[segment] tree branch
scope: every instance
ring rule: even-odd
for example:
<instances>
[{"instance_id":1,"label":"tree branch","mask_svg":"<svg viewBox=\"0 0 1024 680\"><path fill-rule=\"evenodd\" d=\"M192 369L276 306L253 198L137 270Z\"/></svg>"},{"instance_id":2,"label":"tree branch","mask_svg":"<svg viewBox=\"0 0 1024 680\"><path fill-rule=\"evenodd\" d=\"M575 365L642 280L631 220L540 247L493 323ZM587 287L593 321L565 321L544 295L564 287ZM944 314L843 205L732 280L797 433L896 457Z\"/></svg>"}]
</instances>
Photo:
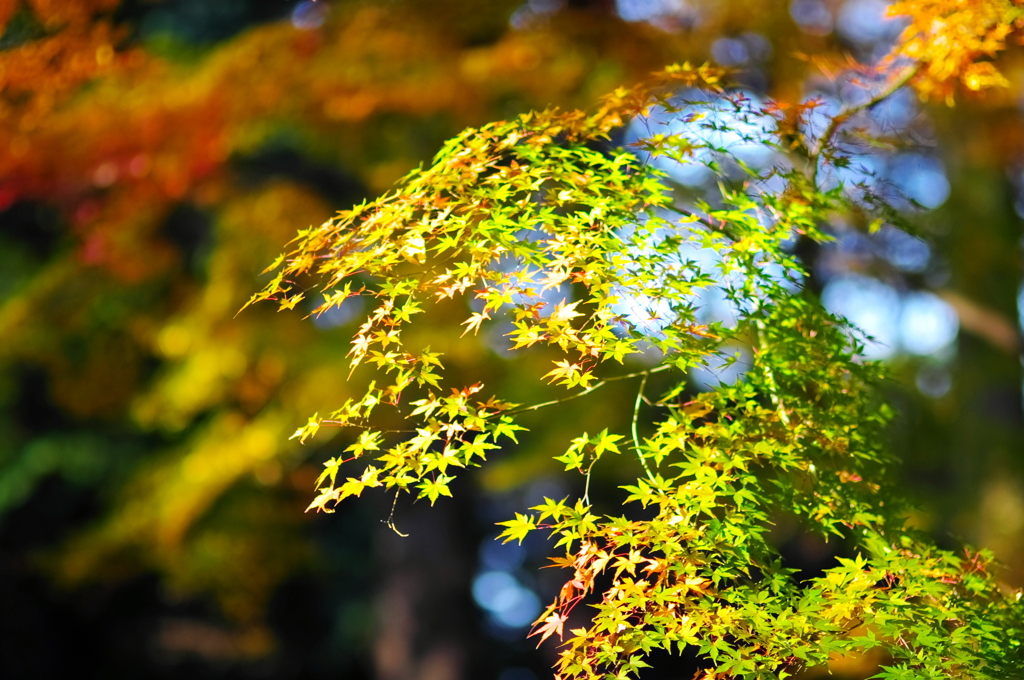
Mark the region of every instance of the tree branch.
<instances>
[{"instance_id":1,"label":"tree branch","mask_svg":"<svg viewBox=\"0 0 1024 680\"><path fill-rule=\"evenodd\" d=\"M848 120L857 114L873 107L887 99L911 80L921 69L920 63L910 66L899 76L895 78L885 87L867 101L857 105L846 108L833 117L824 131L817 141L809 157L811 164L811 183L816 186L817 175L819 168L821 155L830 144L842 125Z\"/></svg>"}]
</instances>

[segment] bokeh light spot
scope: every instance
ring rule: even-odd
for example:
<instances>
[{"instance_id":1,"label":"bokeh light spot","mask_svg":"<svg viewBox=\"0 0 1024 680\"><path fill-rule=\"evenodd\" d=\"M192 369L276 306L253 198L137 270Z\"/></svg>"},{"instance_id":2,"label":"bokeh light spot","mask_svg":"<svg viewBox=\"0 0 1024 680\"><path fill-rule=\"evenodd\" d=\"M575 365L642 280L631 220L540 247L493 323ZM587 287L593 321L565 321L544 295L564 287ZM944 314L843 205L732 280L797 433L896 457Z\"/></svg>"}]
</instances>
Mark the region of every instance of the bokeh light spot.
<instances>
[{"instance_id":1,"label":"bokeh light spot","mask_svg":"<svg viewBox=\"0 0 1024 680\"><path fill-rule=\"evenodd\" d=\"M741 65L747 63L750 55L747 46L743 41L732 38L722 38L717 40L713 43L711 48L712 56L717 63L726 66L732 66Z\"/></svg>"},{"instance_id":2,"label":"bokeh light spot","mask_svg":"<svg viewBox=\"0 0 1024 680\"><path fill-rule=\"evenodd\" d=\"M865 45L877 42L883 39L895 26L894 22L886 17L888 3L881 0L848 0L840 10L837 25L837 31L845 38L853 42Z\"/></svg>"},{"instance_id":3,"label":"bokeh light spot","mask_svg":"<svg viewBox=\"0 0 1024 680\"><path fill-rule=\"evenodd\" d=\"M911 273L920 273L926 269L931 259L931 249L926 242L919 238L893 227L885 226L877 235L884 257L900 270Z\"/></svg>"},{"instance_id":4,"label":"bokeh light spot","mask_svg":"<svg viewBox=\"0 0 1024 680\"><path fill-rule=\"evenodd\" d=\"M900 311L899 296L893 288L875 279L857 275L839 276L828 283L822 295L822 302L829 311L841 315L871 338L865 342L864 355L870 359L886 359L894 354L898 342L897 325Z\"/></svg>"},{"instance_id":5,"label":"bokeh light spot","mask_svg":"<svg viewBox=\"0 0 1024 680\"><path fill-rule=\"evenodd\" d=\"M691 25L696 24L698 19L695 7L685 0L616 0L616 6L619 16L626 21L635 22L647 21L653 23L660 23L665 19L671 17Z\"/></svg>"},{"instance_id":6,"label":"bokeh light spot","mask_svg":"<svg viewBox=\"0 0 1024 680\"><path fill-rule=\"evenodd\" d=\"M902 345L908 352L918 355L934 355L945 349L955 341L959 328L958 316L949 304L934 294L926 292L912 292L904 298L902 311L900 317L900 333Z\"/></svg>"},{"instance_id":7,"label":"bokeh light spot","mask_svg":"<svg viewBox=\"0 0 1024 680\"><path fill-rule=\"evenodd\" d=\"M934 209L942 205L949 196L950 188L943 166L939 160L925 155L908 153L897 156L891 163L889 173L892 180L907 196L925 208Z\"/></svg>"},{"instance_id":8,"label":"bokeh light spot","mask_svg":"<svg viewBox=\"0 0 1024 680\"><path fill-rule=\"evenodd\" d=\"M834 20L831 12L826 5L818 0L794 0L790 8L791 17L805 33L822 36L830 34L833 29Z\"/></svg>"},{"instance_id":9,"label":"bokeh light spot","mask_svg":"<svg viewBox=\"0 0 1024 680\"><path fill-rule=\"evenodd\" d=\"M480 562L488 569L498 571L510 571L519 567L524 563L526 555L526 548L517 542L510 542L504 543L497 541L485 541L480 548Z\"/></svg>"},{"instance_id":10,"label":"bokeh light spot","mask_svg":"<svg viewBox=\"0 0 1024 680\"><path fill-rule=\"evenodd\" d=\"M306 0L298 4L294 9L291 16L291 23L297 28L301 30L314 30L321 27L325 22L329 13L329 8L325 3L314 0Z\"/></svg>"},{"instance_id":11,"label":"bokeh light spot","mask_svg":"<svg viewBox=\"0 0 1024 680\"><path fill-rule=\"evenodd\" d=\"M474 580L472 591L476 603L489 612L500 625L510 628L522 628L532 623L541 610L540 601L534 593L521 585L513 575L504 571L487 571L478 575Z\"/></svg>"},{"instance_id":12,"label":"bokeh light spot","mask_svg":"<svg viewBox=\"0 0 1024 680\"><path fill-rule=\"evenodd\" d=\"M936 366L926 365L921 367L916 376L916 386L921 393L931 398L936 399L940 398L948 393L952 386L952 379L948 370L940 366Z\"/></svg>"}]
</instances>

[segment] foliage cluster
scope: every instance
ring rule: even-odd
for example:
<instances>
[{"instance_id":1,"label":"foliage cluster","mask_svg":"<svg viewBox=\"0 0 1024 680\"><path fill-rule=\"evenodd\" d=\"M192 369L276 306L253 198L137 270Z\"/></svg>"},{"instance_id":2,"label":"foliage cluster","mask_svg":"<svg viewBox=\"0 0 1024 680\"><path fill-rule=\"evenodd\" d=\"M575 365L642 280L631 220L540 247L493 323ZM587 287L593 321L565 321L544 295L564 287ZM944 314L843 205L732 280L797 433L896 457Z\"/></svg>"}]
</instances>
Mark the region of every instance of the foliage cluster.
<instances>
[{"instance_id":1,"label":"foliage cluster","mask_svg":"<svg viewBox=\"0 0 1024 680\"><path fill-rule=\"evenodd\" d=\"M614 91L594 112L548 110L465 131L385 196L299 233L294 248L271 265L276 277L251 302L274 299L282 310L297 307L315 284L322 293L311 314L322 314L356 296L371 300L371 310L351 341L351 368L365 367L367 389L324 418L316 414L294 436L304 442L324 426L354 427L362 432L343 457L327 461L312 508L328 511L339 501L377 487L431 501L450 494L455 473L516 442L519 413L558 406L621 379L638 382L629 432L580 433L554 459L585 478L580 498L552 499L502 524L506 541L540 530L556 538L554 564L570 572L560 592L534 625L541 640L568 635L556 668L561 678L626 678L639 674L652 650L694 650L705 663L704 678L782 678L846 655L884 651L882 678L1015 678L1024 667L1021 593L1002 592L988 572L990 554L941 551L905 525L906 508L892 484L891 457L880 444L891 411L878 397L879 367L862 359L858 332L825 310L809 289L795 243L829 241L828 224L843 217L869 230L902 218L869 184L843 174L858 162L854 139L871 135L857 118L910 82L921 94L951 101L957 80L973 91L1003 82L989 60L1019 20L1016 4L927 2L896 5L912 19L894 51L864 84L863 102L820 119L819 102L761 104L723 85L725 75L707 67L673 66L645 85ZM511 350L545 346L555 355L544 380L571 393L527 406L507 402L481 385L446 384L442 353L406 341L410 330L457 296L471 298L465 333L494 332L510 339ZM793 514L811 531L848 541L852 554L814 579L800 580L769 539L771 520ZM589 494L592 471L603 455L635 455L638 478L623 488L622 512L595 509ZM714 369L743 362L743 377L700 392L687 377L696 369ZM674 185L666 166L704 165L716 179L697 192ZM608 144L618 129L646 124L632 150ZM569 632L566 623L580 602L594 610ZM754 164L739 148L761 147L771 160ZM725 300L729 313L715 317L707 309L712 298ZM359 474L341 479L341 465L366 460ZM381 427L384 422L404 421L410 429Z\"/></svg>"}]
</instances>

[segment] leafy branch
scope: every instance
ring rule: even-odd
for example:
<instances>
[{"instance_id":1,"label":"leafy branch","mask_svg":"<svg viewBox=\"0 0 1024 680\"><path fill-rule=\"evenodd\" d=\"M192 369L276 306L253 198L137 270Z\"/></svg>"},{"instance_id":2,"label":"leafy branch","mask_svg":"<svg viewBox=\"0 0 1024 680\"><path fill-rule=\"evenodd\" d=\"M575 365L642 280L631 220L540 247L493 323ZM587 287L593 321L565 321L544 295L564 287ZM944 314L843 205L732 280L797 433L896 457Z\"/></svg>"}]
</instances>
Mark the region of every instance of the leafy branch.
<instances>
[{"instance_id":1,"label":"leafy branch","mask_svg":"<svg viewBox=\"0 0 1024 680\"><path fill-rule=\"evenodd\" d=\"M622 149L602 150L612 131L656 103L673 112L664 79L724 97L718 73L682 64L651 84L612 92L594 112L542 112L464 132L388 195L303 232L272 283L258 297L294 307L287 279L313 274L323 282L324 309L349 296L352 276L368 281L361 293L379 300L353 338L352 365L372 363L382 376L326 419L315 417L295 435L305 441L324 423L362 429L346 460L328 460L311 507L328 512L343 499L377 487L434 502L447 495L458 470L483 464L490 451L518 441L516 415L567 404L616 381L641 378L629 418L630 440L644 472L625 491L622 516L598 516L589 503L593 469L605 453L619 453L624 436L607 427L594 436L582 431L553 459L586 478L581 499L549 499L503 523L502 539L520 541L538 529L555 537L553 564L568 571L565 584L535 623L532 636L565 638L556 668L559 678L589 680L638 676L651 650L692 650L708 662L707 680L786 678L796 669L824 665L833 657L883 649L893 660L881 677L1013 678L1000 670L1023 655L1024 620L1018 600L1003 594L987 571L988 554L966 559L939 549L903 525L901 493L890 482L893 457L881 446L891 411L878 397L883 368L858 356L849 325L797 290L807 273L790 248L793 235L826 242L821 226L843 211L875 209L816 186L821 160L836 152L841 125L913 81L921 66L906 67L869 100L833 116L810 152L811 173L790 162L756 171L706 133L733 132L747 120L779 115L742 97L728 98L728 118L693 127L700 116L686 117L680 134L652 135L637 147L680 160L701 149L726 162L708 162L717 180L689 204L672 192L663 170ZM442 354L409 348L406 334L437 301L471 296L480 305L463 324L468 335L505 316L514 351L544 345L559 354L544 380L571 390L564 396L522 407L485 394L480 383L444 392ZM845 537L854 552L815 578L800 583L770 540L770 526L779 515L793 516L814 533ZM756 357L741 377L695 394L686 372L719 362L725 347L747 346ZM386 444L383 430L371 427L378 407L396 408L412 388L411 431ZM625 363L646 344L659 353L659 365L610 377L597 377L603 362ZM641 413L650 376L672 370L676 379L648 418ZM788 151L780 130L738 136L780 154ZM565 632L570 612L588 597L596 604L584 627ZM369 460L360 475L339 480L340 465L358 458ZM709 299L724 300L729 318L709 319ZM739 185L728 174L735 165L754 181Z\"/></svg>"}]
</instances>

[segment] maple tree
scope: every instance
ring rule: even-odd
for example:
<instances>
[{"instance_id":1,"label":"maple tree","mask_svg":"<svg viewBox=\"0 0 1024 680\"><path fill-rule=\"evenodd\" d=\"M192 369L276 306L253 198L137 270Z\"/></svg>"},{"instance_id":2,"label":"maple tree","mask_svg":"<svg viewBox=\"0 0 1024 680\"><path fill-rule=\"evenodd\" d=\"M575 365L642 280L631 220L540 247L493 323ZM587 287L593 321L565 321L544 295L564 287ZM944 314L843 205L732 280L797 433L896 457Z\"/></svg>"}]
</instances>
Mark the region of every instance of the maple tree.
<instances>
[{"instance_id":1,"label":"maple tree","mask_svg":"<svg viewBox=\"0 0 1024 680\"><path fill-rule=\"evenodd\" d=\"M349 665L373 644L375 675L406 679L429 673L448 644L466 656L448 676L487 677L509 661L491 660L486 616L465 593L484 528L470 526L485 504L569 469L545 503L506 526L530 553L552 529L588 537L558 557L574 584L561 597L542 571L537 593L560 598L539 622L539 637L596 625L592 610L614 576L629 612L651 591L676 599L713 597L748 574L705 583L716 561L743 562L697 542L686 575L654 564L687 526L658 501L657 475L705 503L688 523L730 518L719 538L761 509L775 525L746 548L762 564L796 524L793 511L846 533L846 493L867 506L902 483L927 504L911 517L938 537L952 531L993 549L1013 570L1023 544L1013 510L1018 432L998 419L1011 399L988 394L994 381L1019 394L1016 324L1019 267L1011 188L1019 144L1014 2L901 2L908 30L894 52L893 70L859 67L877 56L838 29L825 36L800 13L811 4L833 17L864 3L668 2L649 20L630 2L333 2L325 18L286 20L294 1L209 3L210 14L262 5L270 22L227 20L199 44L202 1L9 0L0 4L0 309L0 533L7 595L25 604L37 571L67 588L26 605L119 592L153 576L151 617L171 617L167 630L132 624L132 673L164 652L242 664L287 658L295 643L269 615L294 579L321 579L316 604L297 617L310 630L336 606L335 624L318 626ZM855 361L850 395L800 393L799 373L844 337L816 306L821 273L839 254L867 275L956 296L963 334L953 359L897 357L889 368L906 383L953 366L953 390L940 400L898 390ZM336 260L306 243L310 273L295 278L292 314L258 304L235 317L257 274L298 226L321 224L332 209L381 193L460 129L506 118L448 144L444 156L388 199L333 221L325 235L349 239ZM850 197L829 184L869 157L897 159L921 141L943 162L954 189L942 211L920 215L862 174L869 190ZM874 244L920 227L952 276L885 271L883 257L866 264L847 245L852 234ZM852 441L865 456L883 456L895 431L907 471L867 459L835 465L824 497L802 466L829 442ZM906 87L873 108L856 108L905 80L934 103L906 135L876 125L878 111L907 109ZM765 301L793 295L790 318L821 322L815 340L791 344L782 308L750 309L742 282L750 268ZM328 521L300 512L320 471L320 508L390 479L413 493L344 504ZM174 607L207 597L217 643L192 649ZM761 238L746 213L764 214L773 199L778 214L809 220L796 244ZM75 636L17 631L72 658L99 650L91 612ZM703 467L673 468L685 453L737 449L745 464L704 477ZM835 609L808 613L835 621L867 600L836 600L870 565L849 566L849 582L815 582ZM678 70L654 86L629 86L665 63L710 58L742 71ZM754 351L758 362L743 381L701 398L701 362L726 373L747 366ZM311 287L322 263L338 276L361 257L368 266L320 297ZM847 423L861 407L878 416L850 435L821 420L832 403ZM783 503L750 497L767 478L792 485ZM849 642L832 633L830 669L850 669ZM804 574L779 581L777 601L810 591ZM380 315L361 332L346 319L369 302ZM883 649L846 673L863 678L887 658ZM449 209L444 229L403 226ZM316 410L307 434L305 450L287 435ZM438 506L424 519L404 501L418 495ZM624 83L624 89L588 113L571 112ZM364 516L389 513L403 540ZM556 647L550 639L530 662L539 671ZM362 242L369 214L386 241ZM904 418L888 425L883 399L894 399ZM779 447L781 469L768 464L761 442ZM185 18L167 33L152 28L175 12ZM836 534L826 550L857 559ZM432 570L409 587L409 562ZM738 301L736 327L715 317ZM565 108L519 119L519 113L554 103ZM694 236L714 226L723 232L707 245ZM447 611L464 626L445 640ZM366 624L371 596L379 611L374 632ZM758 251L786 265L762 271ZM805 180L814 154L819 193ZM358 466L383 455L376 477ZM676 672L658 656L652 676ZM344 354L360 360L349 384ZM609 629L593 640L631 642ZM109 648L124 650L121 620ZM420 627L402 624L413 603ZM786 157L794 167L766 177Z\"/></svg>"},{"instance_id":2,"label":"maple tree","mask_svg":"<svg viewBox=\"0 0 1024 680\"><path fill-rule=\"evenodd\" d=\"M299 233L294 247L271 265L275 278L250 303L273 299L281 309L295 309L316 285L321 295L309 313L321 315L355 297L370 298L372 309L352 339L350 367L374 366L364 392L325 417L314 415L294 436L303 442L328 425L362 430L345 456L328 460L310 508L331 512L336 503L375 487L433 502L448 495L456 472L517 441L517 415L587 395L614 380L638 381L630 433L581 433L555 460L587 480L579 498L550 499L504 523L503 539L522 541L531 531L547 531L565 551L551 560L572 574L536 622L532 635L565 639L556 667L559 678L624 678L640 675L652 650L696 650L706 667L700 678L783 678L842 656L884 650L887 656L876 678L1013 678L1024 668L1021 592L1003 593L987 570L990 554L942 551L906 526L905 509L887 471L893 460L880 443L891 412L877 397L880 367L862 359L857 332L806 293L807 268L794 253L794 240L829 241L826 225L845 217L873 232L900 212L866 182L843 174L865 152L848 140L871 134L859 117L909 83L923 96L953 101L958 82L973 91L1006 83L991 61L1022 16L1015 3L906 2L890 9L913 17L895 48L863 82L863 100L811 124L818 101L800 105L760 104L724 86L725 74L707 67L673 66L650 83L616 90L593 112L549 110L467 130L444 146L429 166L413 171L392 192ZM435 307L460 295L476 301L464 331L474 334L503 319L513 351L543 344L557 349L553 368L540 379L575 392L527 406L505 401L482 385L445 385L442 354L424 346L417 328ZM855 554L802 583L767 538L772 517L790 512L813 531L850 541ZM622 514L597 512L590 498L591 476L602 455L635 455L641 475L624 489ZM735 362L744 346L750 355L741 378L698 393L686 378L691 370ZM706 168L716 180L694 195L676 190L659 160ZM601 145L630 120L648 122L631 150ZM726 318L711 318L702 310L713 293L730 303ZM582 601L595 609L580 628L565 630L571 614ZM378 413L389 408L411 429L381 429ZM339 480L342 465L369 458L359 474ZM757 163L737 148L761 146L771 158ZM640 371L614 368L641 353Z\"/></svg>"}]
</instances>

